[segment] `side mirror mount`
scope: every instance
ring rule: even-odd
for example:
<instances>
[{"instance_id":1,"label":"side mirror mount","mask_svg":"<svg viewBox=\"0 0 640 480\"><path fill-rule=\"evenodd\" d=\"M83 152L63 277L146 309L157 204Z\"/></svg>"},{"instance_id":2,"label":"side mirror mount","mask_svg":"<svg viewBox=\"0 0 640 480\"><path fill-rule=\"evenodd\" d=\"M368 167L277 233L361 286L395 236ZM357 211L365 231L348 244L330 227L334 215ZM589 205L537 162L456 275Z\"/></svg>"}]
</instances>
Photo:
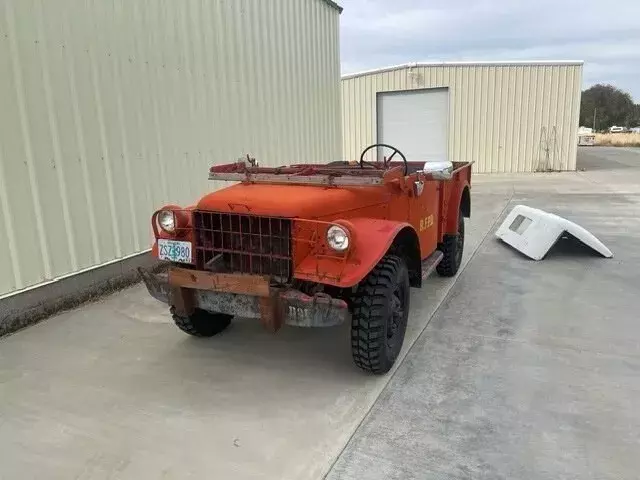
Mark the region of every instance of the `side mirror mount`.
<instances>
[{"instance_id":1,"label":"side mirror mount","mask_svg":"<svg viewBox=\"0 0 640 480\"><path fill-rule=\"evenodd\" d=\"M431 175L433 179L442 180L448 180L452 179L453 175L453 163L449 161L432 161L430 162L426 162L423 168L423 173L426 175Z\"/></svg>"},{"instance_id":2,"label":"side mirror mount","mask_svg":"<svg viewBox=\"0 0 640 480\"><path fill-rule=\"evenodd\" d=\"M414 182L413 187L413 196L416 197L420 197L422 194L424 190L424 182L420 180Z\"/></svg>"}]
</instances>

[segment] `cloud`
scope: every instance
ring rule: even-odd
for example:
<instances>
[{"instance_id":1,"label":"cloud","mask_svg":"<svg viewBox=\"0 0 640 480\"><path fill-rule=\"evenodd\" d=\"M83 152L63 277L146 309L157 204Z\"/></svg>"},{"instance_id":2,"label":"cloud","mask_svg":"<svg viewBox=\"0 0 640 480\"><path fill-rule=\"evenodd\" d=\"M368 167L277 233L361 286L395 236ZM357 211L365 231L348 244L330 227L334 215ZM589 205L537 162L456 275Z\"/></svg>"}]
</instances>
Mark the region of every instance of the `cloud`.
<instances>
[{"instance_id":1,"label":"cloud","mask_svg":"<svg viewBox=\"0 0 640 480\"><path fill-rule=\"evenodd\" d=\"M619 0L609 7L601 3L573 0L540 0L536 2L516 0L357 0L345 0L341 21L342 71L346 73L404 63L425 61L486 60L584 60L584 87L597 83L610 83L631 93L636 102L640 101L640 3L636 0Z\"/></svg>"}]
</instances>

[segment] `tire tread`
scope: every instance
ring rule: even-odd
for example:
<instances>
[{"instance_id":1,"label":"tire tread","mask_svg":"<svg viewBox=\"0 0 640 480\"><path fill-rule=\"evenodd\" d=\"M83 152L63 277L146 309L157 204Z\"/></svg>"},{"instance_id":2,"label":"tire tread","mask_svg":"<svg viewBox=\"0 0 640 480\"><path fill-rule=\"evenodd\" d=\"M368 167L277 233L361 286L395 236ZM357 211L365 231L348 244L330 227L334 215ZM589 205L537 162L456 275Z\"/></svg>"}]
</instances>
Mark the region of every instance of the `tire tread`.
<instances>
[{"instance_id":1,"label":"tire tread","mask_svg":"<svg viewBox=\"0 0 640 480\"><path fill-rule=\"evenodd\" d=\"M456 261L457 251L457 239L461 231L464 236L464 220L462 212L459 212L458 234L454 235L444 235L443 241L438 245L438 249L443 253L443 258L436 268L437 273L441 276L446 277L452 277L456 275L461 265Z\"/></svg>"},{"instance_id":2,"label":"tire tread","mask_svg":"<svg viewBox=\"0 0 640 480\"><path fill-rule=\"evenodd\" d=\"M390 290L394 289L394 282L400 270L407 270L405 263L400 257L393 255L387 255L380 262L360 284L352 298L352 326L351 331L352 353L354 363L361 369L377 374L386 373L391 367L383 356L385 345L384 331L387 320L384 310L384 306Z\"/></svg>"},{"instance_id":3,"label":"tire tread","mask_svg":"<svg viewBox=\"0 0 640 480\"><path fill-rule=\"evenodd\" d=\"M220 333L226 329L230 324L233 317L229 315L217 313L209 313L202 310L196 310L191 316L181 316L176 314L175 308L171 307L171 314L175 324L183 332L196 337L211 337Z\"/></svg>"}]
</instances>

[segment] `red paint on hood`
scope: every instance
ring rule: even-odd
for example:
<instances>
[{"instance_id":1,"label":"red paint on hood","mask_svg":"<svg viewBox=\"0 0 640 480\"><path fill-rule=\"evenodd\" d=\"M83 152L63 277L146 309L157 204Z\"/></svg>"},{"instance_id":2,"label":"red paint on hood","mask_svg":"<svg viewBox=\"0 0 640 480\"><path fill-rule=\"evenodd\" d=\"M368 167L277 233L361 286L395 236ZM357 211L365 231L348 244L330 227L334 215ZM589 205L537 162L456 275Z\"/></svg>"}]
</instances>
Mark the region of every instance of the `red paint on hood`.
<instances>
[{"instance_id":1,"label":"red paint on hood","mask_svg":"<svg viewBox=\"0 0 640 480\"><path fill-rule=\"evenodd\" d=\"M382 186L343 188L291 185L257 184L238 184L204 196L197 205L198 210L243 213L266 216L293 217L312 219L329 216L343 212L380 204L387 204L390 196L388 190Z\"/></svg>"}]
</instances>

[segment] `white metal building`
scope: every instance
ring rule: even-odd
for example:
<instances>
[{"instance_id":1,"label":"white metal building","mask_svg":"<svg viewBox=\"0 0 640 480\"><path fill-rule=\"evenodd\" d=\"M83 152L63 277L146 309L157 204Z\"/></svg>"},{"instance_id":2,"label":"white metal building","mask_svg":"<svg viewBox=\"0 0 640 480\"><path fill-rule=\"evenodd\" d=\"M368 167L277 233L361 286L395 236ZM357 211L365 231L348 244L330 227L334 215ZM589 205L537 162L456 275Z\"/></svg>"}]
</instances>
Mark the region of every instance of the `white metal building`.
<instances>
[{"instance_id":1,"label":"white metal building","mask_svg":"<svg viewBox=\"0 0 640 480\"><path fill-rule=\"evenodd\" d=\"M412 159L445 159L461 161L475 161L474 172L528 172L544 170L575 170L582 75L582 62L545 62L459 63L415 63L343 76L342 81L343 152L346 159L356 159L363 148L374 142L389 143L396 146Z\"/></svg>"},{"instance_id":2,"label":"white metal building","mask_svg":"<svg viewBox=\"0 0 640 480\"><path fill-rule=\"evenodd\" d=\"M187 0L168 2L54 0L3 0L0 4L0 300L34 286L43 285L72 274L136 255L150 247L150 214L165 203L189 204L211 187L207 169L212 163L233 161L248 152L264 165L340 158L339 6L329 0Z\"/></svg>"}]
</instances>

